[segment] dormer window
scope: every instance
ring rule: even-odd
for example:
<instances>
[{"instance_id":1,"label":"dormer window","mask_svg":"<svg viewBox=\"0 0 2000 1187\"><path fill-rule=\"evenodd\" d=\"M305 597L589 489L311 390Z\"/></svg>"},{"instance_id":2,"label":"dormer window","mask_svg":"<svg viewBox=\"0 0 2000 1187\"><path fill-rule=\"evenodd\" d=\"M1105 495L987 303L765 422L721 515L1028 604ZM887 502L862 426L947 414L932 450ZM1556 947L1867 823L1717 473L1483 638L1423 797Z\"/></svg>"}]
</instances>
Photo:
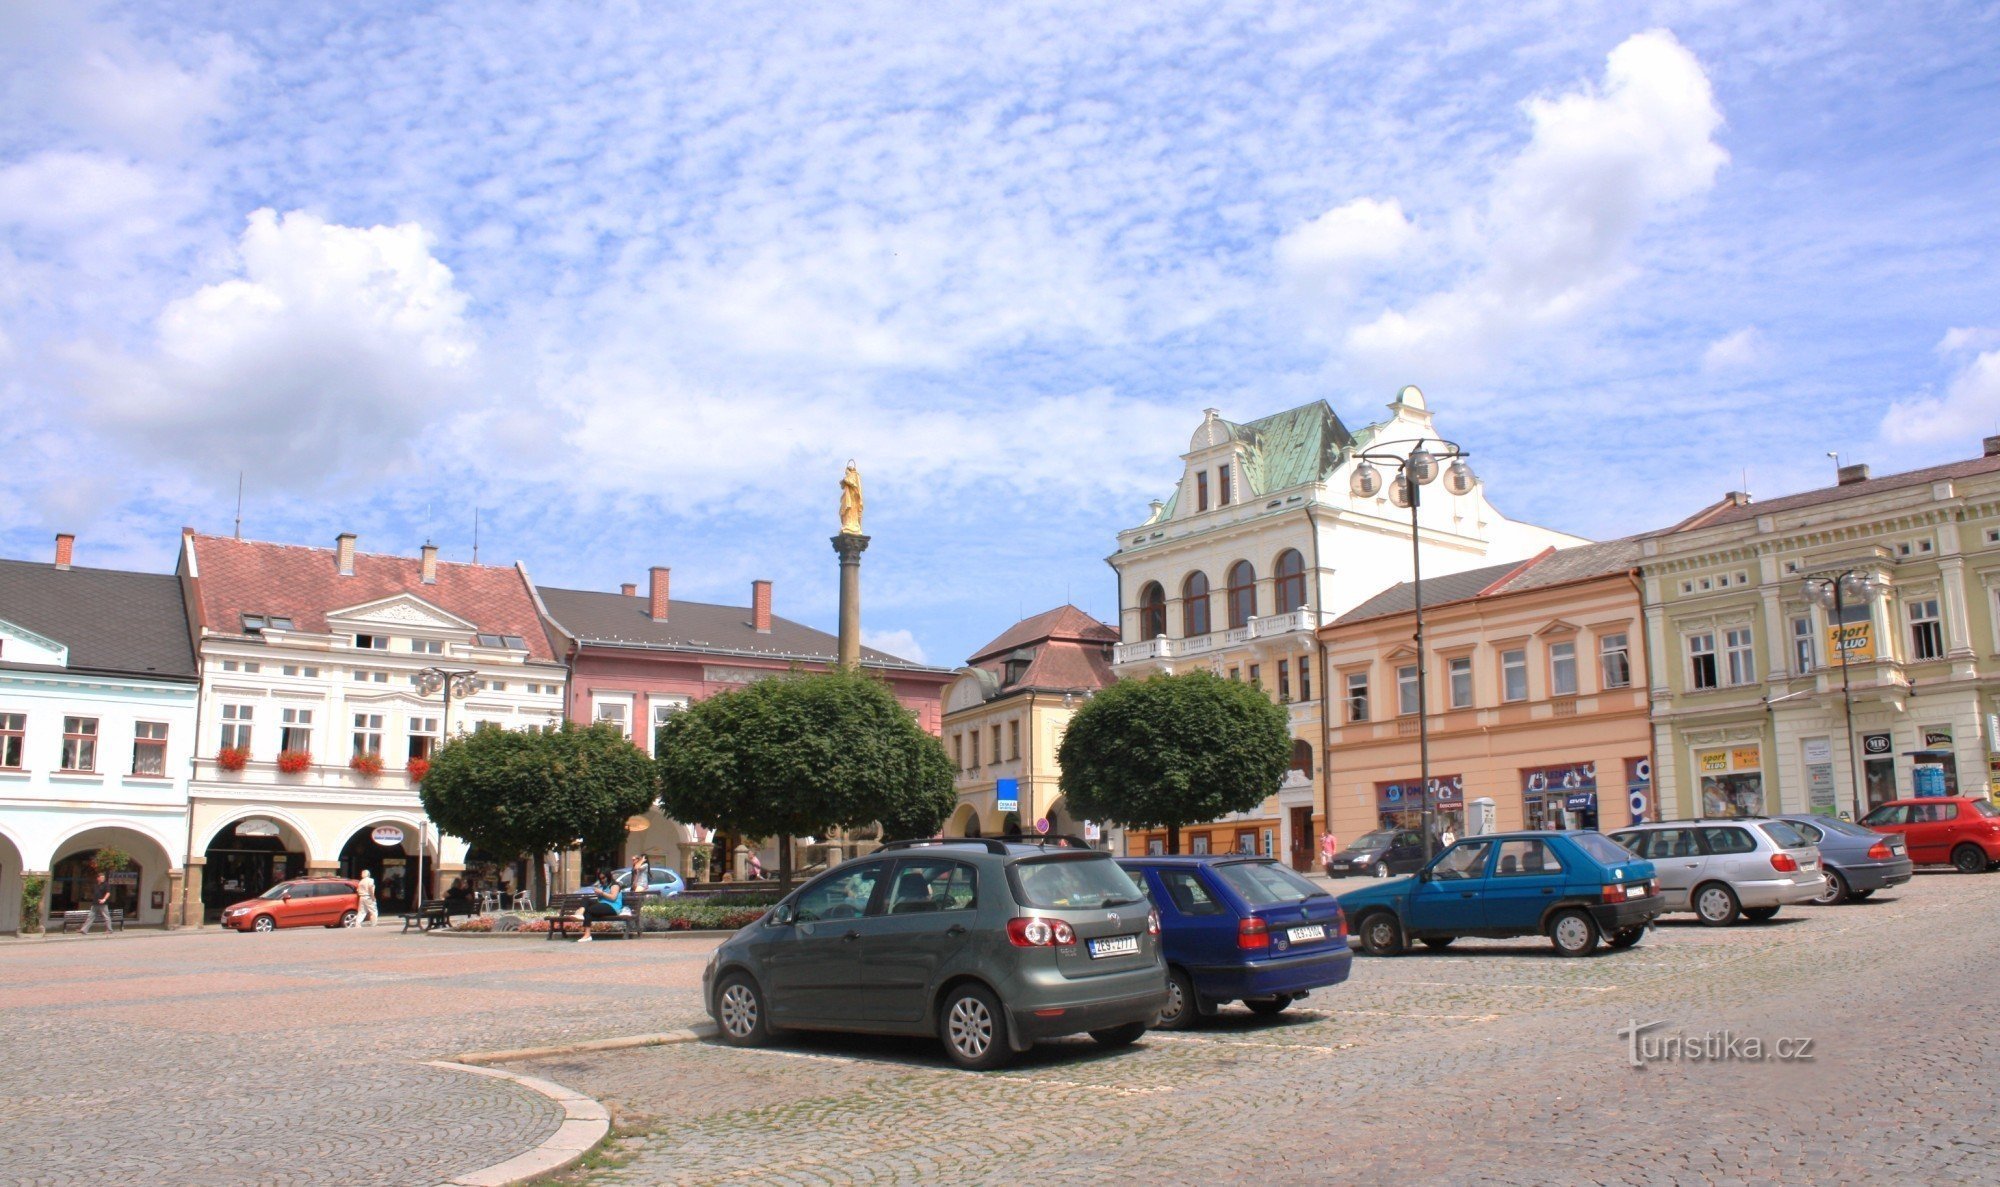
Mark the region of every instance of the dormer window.
<instances>
[{"instance_id":1,"label":"dormer window","mask_svg":"<svg viewBox=\"0 0 2000 1187\"><path fill-rule=\"evenodd\" d=\"M289 631L293 629L293 620L288 617L246 613L241 615L243 633L247 635L258 635L267 630Z\"/></svg>"},{"instance_id":2,"label":"dormer window","mask_svg":"<svg viewBox=\"0 0 2000 1187\"><path fill-rule=\"evenodd\" d=\"M1023 680L1031 664L1032 653L1023 651L1010 656L1005 662L1005 683L1009 685L1016 684Z\"/></svg>"},{"instance_id":3,"label":"dormer window","mask_svg":"<svg viewBox=\"0 0 2000 1187\"><path fill-rule=\"evenodd\" d=\"M1219 506L1228 506L1232 503L1231 465L1222 463L1217 470L1217 498Z\"/></svg>"},{"instance_id":4,"label":"dormer window","mask_svg":"<svg viewBox=\"0 0 2000 1187\"><path fill-rule=\"evenodd\" d=\"M485 634L477 634L476 639L477 645L489 648L523 650L527 649L525 641L522 637L509 635Z\"/></svg>"}]
</instances>

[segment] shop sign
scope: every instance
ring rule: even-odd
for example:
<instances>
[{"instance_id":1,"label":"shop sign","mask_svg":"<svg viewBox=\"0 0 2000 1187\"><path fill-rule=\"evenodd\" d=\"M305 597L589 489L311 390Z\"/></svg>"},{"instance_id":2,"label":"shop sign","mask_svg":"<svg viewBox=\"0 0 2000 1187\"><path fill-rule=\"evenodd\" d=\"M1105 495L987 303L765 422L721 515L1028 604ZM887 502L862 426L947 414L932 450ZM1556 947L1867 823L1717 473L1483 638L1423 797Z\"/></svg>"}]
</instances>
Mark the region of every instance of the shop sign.
<instances>
[{"instance_id":1,"label":"shop sign","mask_svg":"<svg viewBox=\"0 0 2000 1187\"><path fill-rule=\"evenodd\" d=\"M1835 624L1827 627L1827 650L1829 655L1845 663L1865 663L1875 660L1875 652L1872 634L1872 622L1864 620L1845 624Z\"/></svg>"},{"instance_id":2,"label":"shop sign","mask_svg":"<svg viewBox=\"0 0 2000 1187\"><path fill-rule=\"evenodd\" d=\"M1565 809L1572 812L1594 811L1596 807L1596 792L1582 792L1568 795L1565 801Z\"/></svg>"},{"instance_id":3,"label":"shop sign","mask_svg":"<svg viewBox=\"0 0 2000 1187\"><path fill-rule=\"evenodd\" d=\"M234 828L235 835L250 837L276 837L280 835L279 826L273 821L262 818L250 818L237 823Z\"/></svg>"},{"instance_id":4,"label":"shop sign","mask_svg":"<svg viewBox=\"0 0 2000 1187\"><path fill-rule=\"evenodd\" d=\"M1416 779L1398 782L1378 783L1378 805L1384 809L1421 808L1423 800ZM1431 800L1433 807L1441 809L1462 807L1464 796L1462 775L1434 776L1430 781Z\"/></svg>"},{"instance_id":5,"label":"shop sign","mask_svg":"<svg viewBox=\"0 0 2000 1187\"><path fill-rule=\"evenodd\" d=\"M1757 770L1761 768L1761 746L1756 746L1734 748L1731 752L1731 769L1736 771Z\"/></svg>"},{"instance_id":6,"label":"shop sign","mask_svg":"<svg viewBox=\"0 0 2000 1187\"><path fill-rule=\"evenodd\" d=\"M1833 770L1831 762L1813 762L1806 765L1806 775L1809 809L1812 813L1830 816L1836 814L1835 789Z\"/></svg>"},{"instance_id":7,"label":"shop sign","mask_svg":"<svg viewBox=\"0 0 2000 1187\"><path fill-rule=\"evenodd\" d=\"M374 828L371 833L371 838L377 845L386 846L399 846L403 843L404 837L403 831L400 827L392 825L381 825Z\"/></svg>"},{"instance_id":8,"label":"shop sign","mask_svg":"<svg viewBox=\"0 0 2000 1187\"><path fill-rule=\"evenodd\" d=\"M1729 754L1724 750L1712 750L1699 753L1697 757L1700 770L1704 773L1719 773L1728 771Z\"/></svg>"},{"instance_id":9,"label":"shop sign","mask_svg":"<svg viewBox=\"0 0 2000 1187\"><path fill-rule=\"evenodd\" d=\"M1018 811L1018 778L1001 778L996 780L996 810L1002 812Z\"/></svg>"},{"instance_id":10,"label":"shop sign","mask_svg":"<svg viewBox=\"0 0 2000 1187\"><path fill-rule=\"evenodd\" d=\"M1892 745L1891 735L1887 733L1872 733L1862 735L1862 748L1864 753L1871 756L1886 755L1890 754Z\"/></svg>"},{"instance_id":11,"label":"shop sign","mask_svg":"<svg viewBox=\"0 0 2000 1187\"><path fill-rule=\"evenodd\" d=\"M1925 729L1923 733L1924 745L1925 749L1951 749L1953 741L1952 734L1948 727L1935 727Z\"/></svg>"},{"instance_id":12,"label":"shop sign","mask_svg":"<svg viewBox=\"0 0 2000 1187\"><path fill-rule=\"evenodd\" d=\"M1102 840L1102 832L1101 825L1096 822L1086 822L1084 826L1084 840L1091 842Z\"/></svg>"},{"instance_id":13,"label":"shop sign","mask_svg":"<svg viewBox=\"0 0 2000 1187\"><path fill-rule=\"evenodd\" d=\"M1532 795L1551 791L1568 792L1596 789L1597 775L1594 763L1586 762L1531 769L1523 772L1525 790Z\"/></svg>"}]
</instances>

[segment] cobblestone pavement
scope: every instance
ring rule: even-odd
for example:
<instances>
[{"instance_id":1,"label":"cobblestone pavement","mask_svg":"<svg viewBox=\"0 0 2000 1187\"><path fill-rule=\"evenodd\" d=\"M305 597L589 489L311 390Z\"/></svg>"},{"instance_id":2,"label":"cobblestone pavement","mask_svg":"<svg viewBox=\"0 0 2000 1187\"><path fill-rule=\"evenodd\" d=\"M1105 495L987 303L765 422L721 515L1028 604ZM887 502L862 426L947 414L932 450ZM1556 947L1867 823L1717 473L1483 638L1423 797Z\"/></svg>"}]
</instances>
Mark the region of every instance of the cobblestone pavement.
<instances>
[{"instance_id":1,"label":"cobblestone pavement","mask_svg":"<svg viewBox=\"0 0 2000 1187\"><path fill-rule=\"evenodd\" d=\"M1101 1053L1087 1039L1043 1046L1003 1074L959 1073L930 1042L832 1036L800 1037L772 1050L739 1052L710 1042L515 1064L597 1096L611 1106L621 1131L608 1164L573 1177L595 1183L1314 1182L1533 1183L2000 1182L2000 1054L1983 1029L1987 988L2000 973L1993 933L2000 875L1923 874L1901 891L1843 907L1787 909L1775 922L1718 931L1671 921L1630 951L1562 961L1542 942L1463 942L1446 952L1357 961L1352 980L1268 1022L1234 1008L1202 1033L1151 1035L1125 1052ZM1739 1039L1813 1038L1810 1062L1669 1062L1633 1069L1621 1027L1659 1021L1648 1037L1731 1032Z\"/></svg>"},{"instance_id":2,"label":"cobblestone pavement","mask_svg":"<svg viewBox=\"0 0 2000 1187\"><path fill-rule=\"evenodd\" d=\"M147 933L0 943L0 1185L425 1184L502 1161L554 1134L563 1116L561 1105L513 1084L422 1064L473 1050L522 1047L681 1028L699 1021L698 978L714 941L689 937L574 943L401 934L392 927L346 931L301 928L269 934Z\"/></svg>"}]
</instances>

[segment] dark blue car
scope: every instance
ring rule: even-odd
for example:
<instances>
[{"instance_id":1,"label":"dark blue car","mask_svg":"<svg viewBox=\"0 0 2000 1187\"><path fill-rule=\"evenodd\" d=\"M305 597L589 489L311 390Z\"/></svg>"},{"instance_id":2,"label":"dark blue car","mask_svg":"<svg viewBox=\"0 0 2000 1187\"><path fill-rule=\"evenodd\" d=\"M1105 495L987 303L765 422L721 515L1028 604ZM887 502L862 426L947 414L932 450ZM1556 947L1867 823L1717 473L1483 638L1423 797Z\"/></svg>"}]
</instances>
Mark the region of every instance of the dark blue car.
<instances>
[{"instance_id":1,"label":"dark blue car","mask_svg":"<svg viewBox=\"0 0 2000 1187\"><path fill-rule=\"evenodd\" d=\"M1312 990L1347 980L1351 961L1341 908L1331 894L1271 859L1247 855L1125 857L1118 863L1143 883L1158 911L1171 993L1158 1025L1164 1029L1185 1029L1214 1014L1221 1004L1240 1000L1257 1014L1276 1014Z\"/></svg>"},{"instance_id":2,"label":"dark blue car","mask_svg":"<svg viewBox=\"0 0 2000 1187\"><path fill-rule=\"evenodd\" d=\"M1385 881L1339 896L1363 948L1372 955L1397 955L1413 940L1440 949L1461 936L1496 937L1547 935L1561 956L1588 956L1602 941L1617 949L1633 946L1665 907L1652 864L1598 833L1581 831L1528 831L1477 836L1458 841L1413 876Z\"/></svg>"}]
</instances>

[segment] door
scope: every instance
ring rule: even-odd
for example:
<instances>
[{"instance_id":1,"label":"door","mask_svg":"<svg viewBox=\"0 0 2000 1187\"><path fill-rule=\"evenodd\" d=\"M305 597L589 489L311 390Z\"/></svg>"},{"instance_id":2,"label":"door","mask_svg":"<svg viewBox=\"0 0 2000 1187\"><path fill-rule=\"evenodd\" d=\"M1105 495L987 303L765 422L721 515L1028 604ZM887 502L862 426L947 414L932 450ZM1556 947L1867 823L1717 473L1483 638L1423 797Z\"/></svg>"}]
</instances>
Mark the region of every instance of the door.
<instances>
[{"instance_id":1,"label":"door","mask_svg":"<svg viewBox=\"0 0 2000 1187\"><path fill-rule=\"evenodd\" d=\"M1500 842L1495 864L1483 897L1485 926L1492 930L1528 934L1539 931L1542 915L1564 888L1568 876L1552 846L1540 839L1509 839Z\"/></svg>"},{"instance_id":2,"label":"door","mask_svg":"<svg viewBox=\"0 0 2000 1187\"><path fill-rule=\"evenodd\" d=\"M1953 801L1936 800L1909 805L1909 824L1905 832L1911 859L1918 863L1943 863L1949 860L1949 853L1956 831L1956 821L1959 805Z\"/></svg>"},{"instance_id":3,"label":"door","mask_svg":"<svg viewBox=\"0 0 2000 1187\"><path fill-rule=\"evenodd\" d=\"M887 862L873 861L831 874L808 886L794 902L793 922L781 926L788 933L771 945L765 958L767 997L774 1018L820 1019L835 1023L853 1020L859 1013L861 992L859 966L864 924L876 903Z\"/></svg>"},{"instance_id":4,"label":"door","mask_svg":"<svg viewBox=\"0 0 2000 1187\"><path fill-rule=\"evenodd\" d=\"M1641 831L1635 834L1636 840L1627 846L1654 863L1656 875L1668 910L1688 910L1690 892L1700 875L1705 859L1693 828L1669 827Z\"/></svg>"},{"instance_id":5,"label":"door","mask_svg":"<svg viewBox=\"0 0 2000 1187\"><path fill-rule=\"evenodd\" d=\"M1731 883L1768 879L1774 871L1767 858L1758 853L1758 841L1745 826L1709 826L1699 829L1699 839L1706 857L1698 874L1701 879L1720 879Z\"/></svg>"},{"instance_id":6,"label":"door","mask_svg":"<svg viewBox=\"0 0 2000 1187\"><path fill-rule=\"evenodd\" d=\"M1885 804L1874 809L1865 815L1860 823L1873 831L1904 837L1906 854L1915 860L1914 852L1908 852L1911 832L1909 825L1910 806L1906 804Z\"/></svg>"},{"instance_id":7,"label":"door","mask_svg":"<svg viewBox=\"0 0 2000 1187\"><path fill-rule=\"evenodd\" d=\"M927 857L901 859L889 876L883 914L860 921L861 938L851 944L857 951L856 969L861 991L856 1004L858 1021L914 1023L923 1019L941 971L957 962L968 942L978 903L976 871L963 862Z\"/></svg>"},{"instance_id":8,"label":"door","mask_svg":"<svg viewBox=\"0 0 2000 1187\"><path fill-rule=\"evenodd\" d=\"M1309 872L1312 868L1317 846L1311 806L1290 808L1290 864L1296 872Z\"/></svg>"},{"instance_id":9,"label":"door","mask_svg":"<svg viewBox=\"0 0 2000 1187\"><path fill-rule=\"evenodd\" d=\"M1235 964L1241 958L1237 945L1237 917L1207 880L1199 866L1155 867L1147 871L1153 880L1153 892L1163 914L1162 940L1167 961L1187 967Z\"/></svg>"},{"instance_id":10,"label":"door","mask_svg":"<svg viewBox=\"0 0 2000 1187\"><path fill-rule=\"evenodd\" d=\"M1407 921L1409 929L1415 933L1467 934L1485 927L1484 896L1493 843L1483 839L1460 841L1441 854L1412 889Z\"/></svg>"},{"instance_id":11,"label":"door","mask_svg":"<svg viewBox=\"0 0 2000 1187\"><path fill-rule=\"evenodd\" d=\"M313 885L299 883L288 886L280 899L274 902L271 913L277 926L286 927L307 925L314 922L315 914L319 907Z\"/></svg>"}]
</instances>

